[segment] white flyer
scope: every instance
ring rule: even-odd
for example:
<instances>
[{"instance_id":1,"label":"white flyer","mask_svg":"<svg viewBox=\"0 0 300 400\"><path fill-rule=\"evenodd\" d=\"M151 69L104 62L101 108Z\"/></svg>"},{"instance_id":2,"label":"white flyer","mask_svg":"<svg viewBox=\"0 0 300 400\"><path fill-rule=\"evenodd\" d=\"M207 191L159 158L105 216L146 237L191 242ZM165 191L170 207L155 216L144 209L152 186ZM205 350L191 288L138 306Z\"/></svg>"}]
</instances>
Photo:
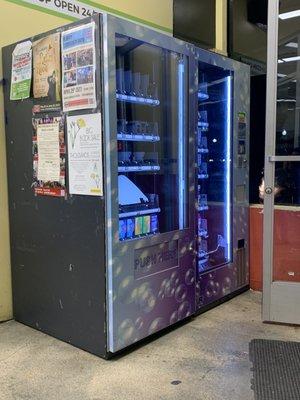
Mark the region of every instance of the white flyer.
<instances>
[{"instance_id":1,"label":"white flyer","mask_svg":"<svg viewBox=\"0 0 300 400\"><path fill-rule=\"evenodd\" d=\"M11 86L10 91L10 100L20 100L28 98L30 96L30 92L32 75L32 41L26 41L21 43L17 44L12 54Z\"/></svg>"},{"instance_id":2,"label":"white flyer","mask_svg":"<svg viewBox=\"0 0 300 400\"><path fill-rule=\"evenodd\" d=\"M96 68L95 53L95 23L92 22L87 24L76 27L63 32L61 36L62 58L62 89L63 111L67 111L85 109L91 109L97 107L96 98L96 91L95 72Z\"/></svg>"},{"instance_id":3,"label":"white flyer","mask_svg":"<svg viewBox=\"0 0 300 400\"><path fill-rule=\"evenodd\" d=\"M37 125L37 140L38 158L37 179L40 181L49 182L54 181L58 182L60 179L60 159L59 136L59 123L53 123L41 124Z\"/></svg>"},{"instance_id":4,"label":"white flyer","mask_svg":"<svg viewBox=\"0 0 300 400\"><path fill-rule=\"evenodd\" d=\"M103 174L102 145L102 138L101 117L100 113L94 113L67 117L68 160L69 182L69 193L81 195L103 196Z\"/></svg>"}]
</instances>

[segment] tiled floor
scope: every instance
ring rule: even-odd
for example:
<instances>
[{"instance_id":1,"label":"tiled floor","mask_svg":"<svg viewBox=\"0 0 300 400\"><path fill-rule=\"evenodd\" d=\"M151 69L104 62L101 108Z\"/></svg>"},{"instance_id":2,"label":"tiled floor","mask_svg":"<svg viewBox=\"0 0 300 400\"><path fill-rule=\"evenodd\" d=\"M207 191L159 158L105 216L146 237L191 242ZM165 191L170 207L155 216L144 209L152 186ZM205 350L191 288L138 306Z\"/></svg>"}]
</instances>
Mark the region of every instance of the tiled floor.
<instances>
[{"instance_id":1,"label":"tiled floor","mask_svg":"<svg viewBox=\"0 0 300 400\"><path fill-rule=\"evenodd\" d=\"M300 328L266 324L261 323L260 293L248 292L200 316L181 327L122 357L109 361L105 361L18 323L11 321L0 325L0 400L7 400L136 400L170 400L176 399L185 400L189 399L206 400L243 400L254 399L250 386L251 374L251 365L248 358L248 344L252 338L267 338L300 341Z\"/></svg>"}]
</instances>

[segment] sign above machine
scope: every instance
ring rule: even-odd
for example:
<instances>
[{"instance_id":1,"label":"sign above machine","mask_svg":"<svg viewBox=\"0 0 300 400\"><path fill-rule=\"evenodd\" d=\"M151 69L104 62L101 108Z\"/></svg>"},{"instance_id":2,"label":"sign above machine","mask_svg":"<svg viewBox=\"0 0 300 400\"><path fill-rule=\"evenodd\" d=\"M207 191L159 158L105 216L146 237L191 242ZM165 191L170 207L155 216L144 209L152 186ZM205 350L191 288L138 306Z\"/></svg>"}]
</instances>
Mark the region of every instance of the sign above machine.
<instances>
[{"instance_id":1,"label":"sign above machine","mask_svg":"<svg viewBox=\"0 0 300 400\"><path fill-rule=\"evenodd\" d=\"M128 14L125 12L102 5L98 7L96 3L88 0L76 1L78 0L5 0L9 2L13 2L26 7L31 8L47 13L63 17L65 16L68 20L74 21L89 17L96 13L100 13L104 14L108 13L113 15L118 16L133 22L138 23L143 26L150 26L151 28L172 36L172 29L168 27L162 26L150 21L142 19L142 18Z\"/></svg>"},{"instance_id":2,"label":"sign above machine","mask_svg":"<svg viewBox=\"0 0 300 400\"><path fill-rule=\"evenodd\" d=\"M95 13L102 12L101 8L94 7L79 1L73 0L22 0L22 2L35 5L35 6L39 6L47 9L53 11L73 17L75 19L79 19L91 16Z\"/></svg>"}]
</instances>

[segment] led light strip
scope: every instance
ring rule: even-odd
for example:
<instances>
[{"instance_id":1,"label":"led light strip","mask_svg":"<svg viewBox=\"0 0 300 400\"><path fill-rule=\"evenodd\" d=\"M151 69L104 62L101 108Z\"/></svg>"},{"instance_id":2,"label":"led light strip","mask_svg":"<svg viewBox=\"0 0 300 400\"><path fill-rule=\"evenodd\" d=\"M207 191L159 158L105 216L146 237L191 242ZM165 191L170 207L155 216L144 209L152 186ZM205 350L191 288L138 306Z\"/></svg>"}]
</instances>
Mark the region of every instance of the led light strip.
<instances>
[{"instance_id":1,"label":"led light strip","mask_svg":"<svg viewBox=\"0 0 300 400\"><path fill-rule=\"evenodd\" d=\"M178 80L179 84L178 103L178 128L179 132L178 143L178 158L179 166L178 164L179 182L179 229L183 229L185 224L185 181L184 166L186 161L185 158L185 154L184 150L185 148L184 125L184 109L185 105L184 92L184 62L180 60L178 67Z\"/></svg>"},{"instance_id":2,"label":"led light strip","mask_svg":"<svg viewBox=\"0 0 300 400\"><path fill-rule=\"evenodd\" d=\"M228 260L231 261L231 119L232 115L231 102L231 76L228 76L226 79L227 109L226 130L226 136L227 140L226 145L226 149L227 155L226 160L226 175L227 173L226 180L227 184L226 193L226 221L227 225L226 229L227 239L227 250Z\"/></svg>"},{"instance_id":3,"label":"led light strip","mask_svg":"<svg viewBox=\"0 0 300 400\"><path fill-rule=\"evenodd\" d=\"M285 62L291 62L300 60L300 56L291 56L293 57L282 58L282 61ZM278 59L278 63L282 63L280 62L279 61L281 60L279 60Z\"/></svg>"},{"instance_id":4,"label":"led light strip","mask_svg":"<svg viewBox=\"0 0 300 400\"><path fill-rule=\"evenodd\" d=\"M297 10L296 10L284 13L279 14L279 18L282 20L284 20L292 18L299 17L300 15L300 9L299 9Z\"/></svg>"}]
</instances>

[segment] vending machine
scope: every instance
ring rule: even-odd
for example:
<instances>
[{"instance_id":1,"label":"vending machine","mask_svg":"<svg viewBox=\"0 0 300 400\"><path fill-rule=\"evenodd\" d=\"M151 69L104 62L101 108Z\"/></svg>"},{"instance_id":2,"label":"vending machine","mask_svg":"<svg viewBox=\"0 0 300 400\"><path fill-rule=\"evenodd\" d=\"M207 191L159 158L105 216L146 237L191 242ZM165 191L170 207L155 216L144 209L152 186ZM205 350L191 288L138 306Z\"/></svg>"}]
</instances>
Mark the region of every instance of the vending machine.
<instances>
[{"instance_id":1,"label":"vending machine","mask_svg":"<svg viewBox=\"0 0 300 400\"><path fill-rule=\"evenodd\" d=\"M249 284L248 239L248 205L249 153L249 124L250 74L248 66L230 59L196 48L195 52L196 58L196 96L197 100L196 145L196 166L197 258L196 301L197 312L202 312L237 293L247 289Z\"/></svg>"},{"instance_id":2,"label":"vending machine","mask_svg":"<svg viewBox=\"0 0 300 400\"><path fill-rule=\"evenodd\" d=\"M97 15L3 48L4 87L14 316L16 320L100 356L107 358L148 337L192 316L208 304L247 285L247 176L248 138L247 134L248 102L248 70L240 64L198 49L191 45L155 31L113 16ZM31 51L33 55L32 88L27 78L30 71Z\"/></svg>"}]
</instances>

